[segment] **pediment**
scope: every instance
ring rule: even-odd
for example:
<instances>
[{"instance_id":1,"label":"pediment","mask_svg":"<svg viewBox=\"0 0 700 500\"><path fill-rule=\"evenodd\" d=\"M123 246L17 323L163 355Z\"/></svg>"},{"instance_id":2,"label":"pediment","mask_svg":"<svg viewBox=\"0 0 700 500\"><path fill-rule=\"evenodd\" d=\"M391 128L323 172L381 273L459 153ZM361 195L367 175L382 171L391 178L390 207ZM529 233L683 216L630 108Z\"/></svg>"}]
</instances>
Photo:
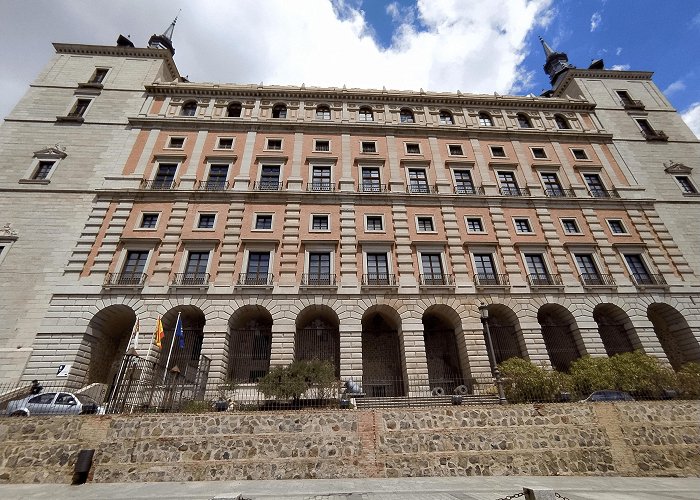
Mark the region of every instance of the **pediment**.
<instances>
[{"instance_id":1,"label":"pediment","mask_svg":"<svg viewBox=\"0 0 700 500\"><path fill-rule=\"evenodd\" d=\"M68 155L66 153L57 147L49 147L42 149L33 153L34 157L41 158L64 158Z\"/></svg>"},{"instance_id":2,"label":"pediment","mask_svg":"<svg viewBox=\"0 0 700 500\"><path fill-rule=\"evenodd\" d=\"M689 174L692 172L692 168L680 163L669 161L668 163L664 163L665 167L665 172L671 174Z\"/></svg>"}]
</instances>

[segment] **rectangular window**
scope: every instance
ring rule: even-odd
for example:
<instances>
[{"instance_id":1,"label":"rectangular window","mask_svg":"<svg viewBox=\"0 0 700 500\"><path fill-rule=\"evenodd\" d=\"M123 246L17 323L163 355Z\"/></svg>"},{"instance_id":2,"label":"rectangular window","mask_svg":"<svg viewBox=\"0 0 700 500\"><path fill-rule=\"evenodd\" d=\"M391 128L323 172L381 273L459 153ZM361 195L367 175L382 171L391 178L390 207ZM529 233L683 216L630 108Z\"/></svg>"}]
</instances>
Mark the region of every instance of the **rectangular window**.
<instances>
[{"instance_id":1,"label":"rectangular window","mask_svg":"<svg viewBox=\"0 0 700 500\"><path fill-rule=\"evenodd\" d=\"M452 144L448 145L448 151L450 156L462 156L464 155L462 145L456 144Z\"/></svg>"},{"instance_id":2,"label":"rectangular window","mask_svg":"<svg viewBox=\"0 0 700 500\"><path fill-rule=\"evenodd\" d=\"M377 152L376 143L377 142L371 141L362 141L361 144L361 152L364 153L375 153Z\"/></svg>"},{"instance_id":3,"label":"rectangular window","mask_svg":"<svg viewBox=\"0 0 700 500\"><path fill-rule=\"evenodd\" d=\"M481 218L467 218L467 233L483 233L484 231L483 223Z\"/></svg>"},{"instance_id":4,"label":"rectangular window","mask_svg":"<svg viewBox=\"0 0 700 500\"><path fill-rule=\"evenodd\" d=\"M282 140L280 139L267 139L266 145L266 149L269 150L281 150L282 148Z\"/></svg>"},{"instance_id":5,"label":"rectangular window","mask_svg":"<svg viewBox=\"0 0 700 500\"><path fill-rule=\"evenodd\" d=\"M565 233L568 234L580 234L580 230L576 221L576 219L570 218L565 219L561 219L561 223Z\"/></svg>"},{"instance_id":6,"label":"rectangular window","mask_svg":"<svg viewBox=\"0 0 700 500\"><path fill-rule=\"evenodd\" d=\"M574 158L578 160L587 160L589 159L587 154L585 150L583 149L571 149Z\"/></svg>"},{"instance_id":7,"label":"rectangular window","mask_svg":"<svg viewBox=\"0 0 700 500\"><path fill-rule=\"evenodd\" d=\"M441 255L438 253L421 253L421 261L423 273L423 280L424 284L445 284L441 259Z\"/></svg>"},{"instance_id":8,"label":"rectangular window","mask_svg":"<svg viewBox=\"0 0 700 500\"><path fill-rule=\"evenodd\" d=\"M541 173L541 177L543 184L546 196L553 197L561 197L565 195L557 176L555 173Z\"/></svg>"},{"instance_id":9,"label":"rectangular window","mask_svg":"<svg viewBox=\"0 0 700 500\"><path fill-rule=\"evenodd\" d=\"M419 216L417 219L417 232L435 232L434 226L434 222L432 217Z\"/></svg>"},{"instance_id":10,"label":"rectangular window","mask_svg":"<svg viewBox=\"0 0 700 500\"><path fill-rule=\"evenodd\" d=\"M268 230L272 229L272 214L256 214L255 223L255 230Z\"/></svg>"},{"instance_id":11,"label":"rectangular window","mask_svg":"<svg viewBox=\"0 0 700 500\"><path fill-rule=\"evenodd\" d=\"M194 278L206 274L209 256L209 251L200 252L202 251L192 251L188 253L188 258L185 270L186 277Z\"/></svg>"},{"instance_id":12,"label":"rectangular window","mask_svg":"<svg viewBox=\"0 0 700 500\"><path fill-rule=\"evenodd\" d=\"M421 152L419 143L406 143L405 145L407 155L408 154L420 154Z\"/></svg>"},{"instance_id":13,"label":"rectangular window","mask_svg":"<svg viewBox=\"0 0 700 500\"><path fill-rule=\"evenodd\" d=\"M280 190L280 165L263 165L261 170L260 185L260 190Z\"/></svg>"},{"instance_id":14,"label":"rectangular window","mask_svg":"<svg viewBox=\"0 0 700 500\"><path fill-rule=\"evenodd\" d=\"M37 180L42 180L46 179L51 171L56 162L52 161L40 160L38 165L32 176L32 179Z\"/></svg>"},{"instance_id":15,"label":"rectangular window","mask_svg":"<svg viewBox=\"0 0 700 500\"><path fill-rule=\"evenodd\" d=\"M516 232L520 234L525 233L531 233L533 232L528 218L514 218L514 225Z\"/></svg>"},{"instance_id":16,"label":"rectangular window","mask_svg":"<svg viewBox=\"0 0 700 500\"><path fill-rule=\"evenodd\" d=\"M654 284L654 282L640 254L625 254L624 256L631 273L636 283L641 285L648 284Z\"/></svg>"},{"instance_id":17,"label":"rectangular window","mask_svg":"<svg viewBox=\"0 0 700 500\"><path fill-rule=\"evenodd\" d=\"M97 68L93 74L89 82L90 83L101 84L104 80L108 72L108 69L102 68Z\"/></svg>"},{"instance_id":18,"label":"rectangular window","mask_svg":"<svg viewBox=\"0 0 700 500\"><path fill-rule=\"evenodd\" d=\"M490 147L491 155L493 158L505 158L506 156L505 150L503 147L499 146L492 146Z\"/></svg>"},{"instance_id":19,"label":"rectangular window","mask_svg":"<svg viewBox=\"0 0 700 500\"><path fill-rule=\"evenodd\" d=\"M368 215L366 217L366 231L383 231L383 220L382 216Z\"/></svg>"},{"instance_id":20,"label":"rectangular window","mask_svg":"<svg viewBox=\"0 0 700 500\"><path fill-rule=\"evenodd\" d=\"M159 213L143 213L141 221L140 228L149 229L156 229L159 216Z\"/></svg>"},{"instance_id":21,"label":"rectangular window","mask_svg":"<svg viewBox=\"0 0 700 500\"><path fill-rule=\"evenodd\" d=\"M389 279L388 258L386 253L366 253L367 267L367 284L374 285L389 284Z\"/></svg>"},{"instance_id":22,"label":"rectangular window","mask_svg":"<svg viewBox=\"0 0 700 500\"><path fill-rule=\"evenodd\" d=\"M153 189L172 189L175 178L175 174L177 169L178 164L159 164L157 172L155 177L153 181Z\"/></svg>"},{"instance_id":23,"label":"rectangular window","mask_svg":"<svg viewBox=\"0 0 700 500\"><path fill-rule=\"evenodd\" d=\"M330 266L331 256L330 252L310 252L308 256L309 260L308 265L308 284L313 285L313 284L320 285L328 285L332 284L330 278Z\"/></svg>"},{"instance_id":24,"label":"rectangular window","mask_svg":"<svg viewBox=\"0 0 700 500\"><path fill-rule=\"evenodd\" d=\"M312 166L312 174L311 191L332 191L331 174L331 166Z\"/></svg>"},{"instance_id":25,"label":"rectangular window","mask_svg":"<svg viewBox=\"0 0 700 500\"><path fill-rule=\"evenodd\" d=\"M197 227L200 229L213 229L215 221L216 215L214 214L200 214L198 223Z\"/></svg>"},{"instance_id":26,"label":"rectangular window","mask_svg":"<svg viewBox=\"0 0 700 500\"><path fill-rule=\"evenodd\" d=\"M603 284L592 254L575 254L575 259L581 274L581 276L585 284L593 285L596 284Z\"/></svg>"},{"instance_id":27,"label":"rectangular window","mask_svg":"<svg viewBox=\"0 0 700 500\"><path fill-rule=\"evenodd\" d=\"M219 149L232 149L234 140L233 138L219 138L217 144L216 148Z\"/></svg>"},{"instance_id":28,"label":"rectangular window","mask_svg":"<svg viewBox=\"0 0 700 500\"><path fill-rule=\"evenodd\" d=\"M531 150L533 158L538 159L547 159L547 155L545 149L540 147L532 147Z\"/></svg>"},{"instance_id":29,"label":"rectangular window","mask_svg":"<svg viewBox=\"0 0 700 500\"><path fill-rule=\"evenodd\" d=\"M425 169L408 169L409 179L409 192L414 193L428 194L430 191L428 186L427 175Z\"/></svg>"},{"instance_id":30,"label":"rectangular window","mask_svg":"<svg viewBox=\"0 0 700 500\"><path fill-rule=\"evenodd\" d=\"M651 136L656 135L656 133L652 126L650 124L646 119L639 119L635 120L637 121L639 127L645 136Z\"/></svg>"},{"instance_id":31,"label":"rectangular window","mask_svg":"<svg viewBox=\"0 0 700 500\"><path fill-rule=\"evenodd\" d=\"M260 284L265 285L268 281L270 258L270 252L249 252L248 259L248 263L245 284Z\"/></svg>"},{"instance_id":32,"label":"rectangular window","mask_svg":"<svg viewBox=\"0 0 700 500\"><path fill-rule=\"evenodd\" d=\"M377 167L363 167L361 170L362 179L361 180L361 190L364 192L381 192L380 175L380 169Z\"/></svg>"},{"instance_id":33,"label":"rectangular window","mask_svg":"<svg viewBox=\"0 0 700 500\"><path fill-rule=\"evenodd\" d=\"M502 195L511 196L520 196L520 191L515 176L513 172L497 172L498 179L500 186L500 190Z\"/></svg>"},{"instance_id":34,"label":"rectangular window","mask_svg":"<svg viewBox=\"0 0 700 500\"><path fill-rule=\"evenodd\" d=\"M607 222L609 226L612 233L615 234L628 234L622 220L616 219L608 219Z\"/></svg>"},{"instance_id":35,"label":"rectangular window","mask_svg":"<svg viewBox=\"0 0 700 500\"><path fill-rule=\"evenodd\" d=\"M476 192L472 178L470 170L454 170L455 188L457 194L475 194Z\"/></svg>"},{"instance_id":36,"label":"rectangular window","mask_svg":"<svg viewBox=\"0 0 700 500\"><path fill-rule=\"evenodd\" d=\"M89 106L91 102L91 99L78 99L69 114L69 116L74 117L83 117Z\"/></svg>"},{"instance_id":37,"label":"rectangular window","mask_svg":"<svg viewBox=\"0 0 700 500\"><path fill-rule=\"evenodd\" d=\"M526 265L530 274L530 280L532 285L548 285L553 283L545 265L543 255L539 254L525 254Z\"/></svg>"},{"instance_id":38,"label":"rectangular window","mask_svg":"<svg viewBox=\"0 0 700 500\"><path fill-rule=\"evenodd\" d=\"M604 186L600 177L598 174L583 174L584 180L588 186L591 197L604 198L608 197L608 193Z\"/></svg>"},{"instance_id":39,"label":"rectangular window","mask_svg":"<svg viewBox=\"0 0 700 500\"><path fill-rule=\"evenodd\" d=\"M694 185L688 176L674 176L684 194L697 194L698 192Z\"/></svg>"},{"instance_id":40,"label":"rectangular window","mask_svg":"<svg viewBox=\"0 0 700 500\"><path fill-rule=\"evenodd\" d=\"M492 254L473 254L475 269L475 273L477 274L480 284L488 285L489 284L497 285L499 282L496 272Z\"/></svg>"},{"instance_id":41,"label":"rectangular window","mask_svg":"<svg viewBox=\"0 0 700 500\"><path fill-rule=\"evenodd\" d=\"M149 251L143 250L128 250L122 269L122 279L131 279L140 281L141 277L144 272L146 263L149 255Z\"/></svg>"},{"instance_id":42,"label":"rectangular window","mask_svg":"<svg viewBox=\"0 0 700 500\"><path fill-rule=\"evenodd\" d=\"M167 148L178 149L182 149L184 145L185 139L185 137L170 137L169 140Z\"/></svg>"},{"instance_id":43,"label":"rectangular window","mask_svg":"<svg viewBox=\"0 0 700 500\"><path fill-rule=\"evenodd\" d=\"M209 169L206 188L209 190L222 190L226 189L226 178L227 180L229 166L226 164L212 164Z\"/></svg>"},{"instance_id":44,"label":"rectangular window","mask_svg":"<svg viewBox=\"0 0 700 500\"><path fill-rule=\"evenodd\" d=\"M623 106L633 104L633 101L628 92L624 91L616 91L617 94Z\"/></svg>"},{"instance_id":45,"label":"rectangular window","mask_svg":"<svg viewBox=\"0 0 700 500\"><path fill-rule=\"evenodd\" d=\"M314 143L314 151L319 152L329 152L330 150L330 141L328 140L315 140Z\"/></svg>"},{"instance_id":46,"label":"rectangular window","mask_svg":"<svg viewBox=\"0 0 700 500\"><path fill-rule=\"evenodd\" d=\"M312 230L321 231L325 231L329 230L329 215L312 215Z\"/></svg>"}]
</instances>

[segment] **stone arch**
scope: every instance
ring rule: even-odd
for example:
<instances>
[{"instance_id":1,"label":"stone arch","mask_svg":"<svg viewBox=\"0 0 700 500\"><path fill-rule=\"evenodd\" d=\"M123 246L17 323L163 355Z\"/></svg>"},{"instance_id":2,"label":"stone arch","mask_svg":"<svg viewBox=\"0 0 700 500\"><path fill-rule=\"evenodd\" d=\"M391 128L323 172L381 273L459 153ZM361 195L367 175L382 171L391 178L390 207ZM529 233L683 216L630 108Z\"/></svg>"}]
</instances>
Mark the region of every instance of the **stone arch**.
<instances>
[{"instance_id":1,"label":"stone arch","mask_svg":"<svg viewBox=\"0 0 700 500\"><path fill-rule=\"evenodd\" d=\"M373 397L387 397L404 396L406 392L405 360L401 338L401 318L396 310L386 305L376 305L367 309L361 318L362 330L362 388L367 395Z\"/></svg>"},{"instance_id":2,"label":"stone arch","mask_svg":"<svg viewBox=\"0 0 700 500\"><path fill-rule=\"evenodd\" d=\"M489 331L493 342L493 347L496 364L499 364L506 360L514 357L525 358L526 348L524 338L518 318L517 314L509 307L503 304L498 304L494 303L487 306ZM488 349L488 339L484 339L486 343Z\"/></svg>"},{"instance_id":3,"label":"stone arch","mask_svg":"<svg viewBox=\"0 0 700 500\"><path fill-rule=\"evenodd\" d=\"M440 387L449 393L456 387L465 383L464 375L469 373L469 368L466 357L466 347L460 348L460 343L464 344L464 338L461 319L454 309L444 304L435 304L428 307L422 316L424 342L427 362L429 383L431 390Z\"/></svg>"},{"instance_id":4,"label":"stone arch","mask_svg":"<svg viewBox=\"0 0 700 500\"><path fill-rule=\"evenodd\" d=\"M637 335L634 327L628 315L623 309L616 305L611 303L599 303L593 310L593 318L598 326L598 332L608 356L627 352L631 352L635 349L641 348L641 344Z\"/></svg>"},{"instance_id":5,"label":"stone arch","mask_svg":"<svg viewBox=\"0 0 700 500\"><path fill-rule=\"evenodd\" d=\"M670 363L675 370L680 369L682 365L688 362L700 362L700 344L689 326L687 321L677 309L665 303L656 303L649 304L647 311L647 315L653 326L658 339Z\"/></svg>"},{"instance_id":6,"label":"stone arch","mask_svg":"<svg viewBox=\"0 0 700 500\"><path fill-rule=\"evenodd\" d=\"M581 356L585 351L579 330L574 317L569 310L558 304L549 303L541 306L538 311L537 318L540 324L542 334L552 367L559 371L568 371L570 364Z\"/></svg>"},{"instance_id":7,"label":"stone arch","mask_svg":"<svg viewBox=\"0 0 700 500\"><path fill-rule=\"evenodd\" d=\"M228 323L229 342L228 347L228 357L227 380L239 383L254 383L269 372L271 352L273 316L266 308L259 305L245 305L237 309L230 317Z\"/></svg>"},{"instance_id":8,"label":"stone arch","mask_svg":"<svg viewBox=\"0 0 700 500\"><path fill-rule=\"evenodd\" d=\"M169 369L177 366L181 373L185 376L199 368L203 341L203 332L206 321L205 313L198 307L194 305L177 305L166 312L162 317L163 328L165 335L162 342L162 347L158 363ZM182 325L184 341L184 348L180 347L178 339L174 339L174 335L178 316L179 314ZM172 345L172 353L169 355Z\"/></svg>"},{"instance_id":9,"label":"stone arch","mask_svg":"<svg viewBox=\"0 0 700 500\"><path fill-rule=\"evenodd\" d=\"M126 351L136 320L136 314L131 307L121 304L113 304L98 311L89 321L80 349L82 353L82 358L86 359L87 363L75 367L71 376L78 377L83 374L84 385L95 383L101 383L112 384L117 375L122 357Z\"/></svg>"},{"instance_id":10,"label":"stone arch","mask_svg":"<svg viewBox=\"0 0 700 500\"><path fill-rule=\"evenodd\" d=\"M340 353L339 320L338 314L328 305L315 304L306 307L297 314L294 348L294 360L308 360L317 359L330 362L334 365L336 377L340 378Z\"/></svg>"}]
</instances>

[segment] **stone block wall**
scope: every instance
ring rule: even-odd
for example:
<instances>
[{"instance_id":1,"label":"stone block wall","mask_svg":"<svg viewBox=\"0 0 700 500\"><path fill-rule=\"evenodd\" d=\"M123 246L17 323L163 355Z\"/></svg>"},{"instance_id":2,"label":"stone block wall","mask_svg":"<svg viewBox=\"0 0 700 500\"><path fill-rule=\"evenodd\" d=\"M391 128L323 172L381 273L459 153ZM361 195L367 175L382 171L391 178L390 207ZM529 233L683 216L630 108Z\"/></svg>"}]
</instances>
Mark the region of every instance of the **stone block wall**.
<instances>
[{"instance_id":1,"label":"stone block wall","mask_svg":"<svg viewBox=\"0 0 700 500\"><path fill-rule=\"evenodd\" d=\"M250 413L235 413L8 418L0 420L0 482L25 483L70 483L77 454L82 449L96 449L90 481L101 482L218 480L359 477L450 476L477 475L605 475L638 476L700 476L700 405L696 402L657 402L605 404L560 404L459 407L412 410L318 411Z\"/></svg>"}]
</instances>

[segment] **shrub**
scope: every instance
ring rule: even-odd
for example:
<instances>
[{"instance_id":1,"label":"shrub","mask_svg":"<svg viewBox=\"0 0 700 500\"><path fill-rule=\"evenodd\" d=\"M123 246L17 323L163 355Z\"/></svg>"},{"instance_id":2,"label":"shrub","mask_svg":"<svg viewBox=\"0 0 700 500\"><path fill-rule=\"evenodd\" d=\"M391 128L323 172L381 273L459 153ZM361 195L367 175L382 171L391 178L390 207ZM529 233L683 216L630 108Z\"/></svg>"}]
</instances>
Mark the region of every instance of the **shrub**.
<instances>
[{"instance_id":1,"label":"shrub","mask_svg":"<svg viewBox=\"0 0 700 500\"><path fill-rule=\"evenodd\" d=\"M595 357L585 356L576 360L570 365L569 373L571 377L572 389L577 396L585 397L594 391L606 389L612 389L616 387L615 379L616 375L611 366L608 357Z\"/></svg>"},{"instance_id":2,"label":"shrub","mask_svg":"<svg viewBox=\"0 0 700 500\"><path fill-rule=\"evenodd\" d=\"M695 362L691 362L683 365L677 374L678 388L681 396L685 398L694 399L700 398L700 363Z\"/></svg>"},{"instance_id":3,"label":"shrub","mask_svg":"<svg viewBox=\"0 0 700 500\"><path fill-rule=\"evenodd\" d=\"M568 391L570 385L568 375L547 370L521 358L511 358L498 365L504 380L504 391L508 402L515 403L533 401L555 401L559 400L561 393Z\"/></svg>"},{"instance_id":4,"label":"shrub","mask_svg":"<svg viewBox=\"0 0 700 500\"><path fill-rule=\"evenodd\" d=\"M211 403L207 401L191 400L183 404L180 411L184 413L198 413L211 412L212 410Z\"/></svg>"},{"instance_id":5,"label":"shrub","mask_svg":"<svg viewBox=\"0 0 700 500\"><path fill-rule=\"evenodd\" d=\"M640 351L636 351L615 355L608 359L611 368L615 375L615 384L613 388L627 392L640 397L659 397L664 389L676 387L675 374L671 369L662 365L658 358L645 354Z\"/></svg>"},{"instance_id":6,"label":"shrub","mask_svg":"<svg viewBox=\"0 0 700 500\"><path fill-rule=\"evenodd\" d=\"M259 381L258 388L266 397L273 397L277 399L290 399L299 400L306 392L307 397L322 399L330 397L332 389L336 383L334 366L327 361L312 360L314 361L296 361L285 367L273 367L268 374Z\"/></svg>"}]
</instances>

